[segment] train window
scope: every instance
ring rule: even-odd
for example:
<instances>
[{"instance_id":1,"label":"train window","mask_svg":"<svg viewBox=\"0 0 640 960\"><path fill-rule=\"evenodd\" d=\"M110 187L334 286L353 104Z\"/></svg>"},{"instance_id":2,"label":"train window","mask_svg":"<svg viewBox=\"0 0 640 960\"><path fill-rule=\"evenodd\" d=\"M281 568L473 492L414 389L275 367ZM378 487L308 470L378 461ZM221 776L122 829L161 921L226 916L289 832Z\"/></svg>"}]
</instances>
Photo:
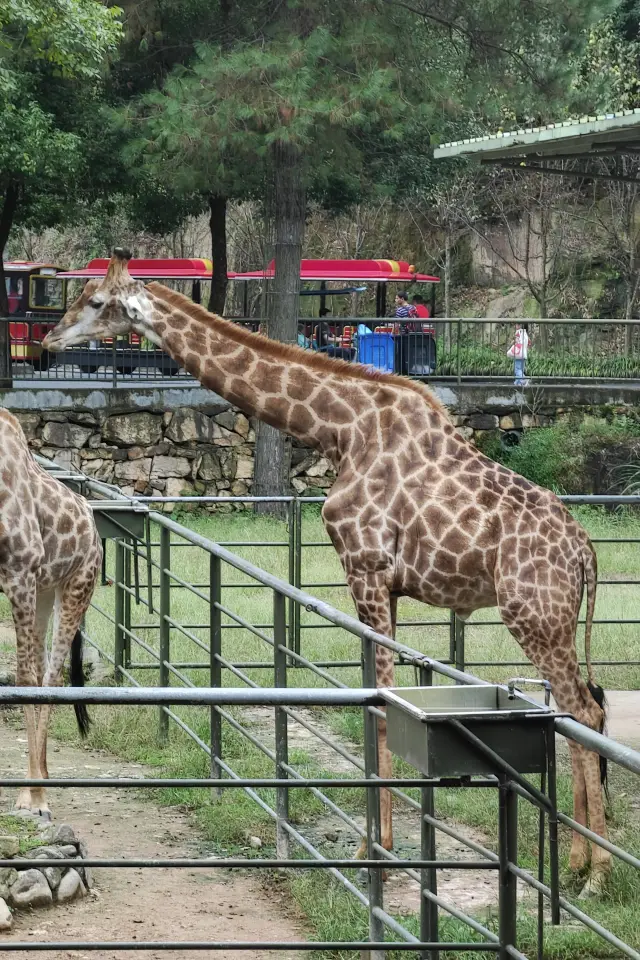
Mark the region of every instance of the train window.
<instances>
[{"instance_id":1,"label":"train window","mask_svg":"<svg viewBox=\"0 0 640 960\"><path fill-rule=\"evenodd\" d=\"M51 277L40 275L36 275L31 278L30 291L30 308L35 309L57 311L65 309L66 291L66 281Z\"/></svg>"}]
</instances>

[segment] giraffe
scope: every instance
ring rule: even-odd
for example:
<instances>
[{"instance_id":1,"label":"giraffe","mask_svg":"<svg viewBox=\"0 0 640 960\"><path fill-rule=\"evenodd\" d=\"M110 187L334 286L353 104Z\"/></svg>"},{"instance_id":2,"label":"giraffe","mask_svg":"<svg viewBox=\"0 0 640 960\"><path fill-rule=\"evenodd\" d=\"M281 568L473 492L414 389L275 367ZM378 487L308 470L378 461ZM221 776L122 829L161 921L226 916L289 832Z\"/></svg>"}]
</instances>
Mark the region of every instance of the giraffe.
<instances>
[{"instance_id":1,"label":"giraffe","mask_svg":"<svg viewBox=\"0 0 640 960\"><path fill-rule=\"evenodd\" d=\"M101 568L102 546L88 502L40 467L32 456L19 422L6 409L0 409L0 586L11 606L16 635L17 664L16 679L19 686L61 686L65 657L71 651L70 673L72 685L83 685L81 620L88 606ZM25 705L24 710L28 744L28 779L47 779L47 737L51 705ZM51 819L45 788L24 788L19 791L16 806ZM74 708L81 733L86 734L89 723L86 707L81 703ZM52 609L54 613L54 629L51 650L47 658L46 633Z\"/></svg>"},{"instance_id":2,"label":"giraffe","mask_svg":"<svg viewBox=\"0 0 640 960\"><path fill-rule=\"evenodd\" d=\"M342 563L359 618L382 635L394 637L398 597L405 596L452 610L463 619L479 608L497 606L504 623L543 677L551 682L557 706L595 730L604 728L604 692L595 682L589 653L596 585L596 556L587 534L554 495L486 457L457 433L445 410L430 389L420 383L275 342L218 317L158 283L134 281L126 268L130 253L116 249L103 280L91 280L44 343L45 349L60 350L82 342L134 331L165 350L197 380L246 412L318 449L333 463L337 477L321 511L325 527ZM598 756L571 743L575 820L607 837ZM581 675L576 650L576 629L585 583L587 588L586 651L587 683ZM593 844L588 892L598 892L610 868L610 854ZM393 652L376 646L376 677L379 688L394 685ZM381 790L381 843L392 849L392 810L390 792ZM387 746L385 719L379 718L379 776L391 777L391 756ZM570 863L577 872L589 864L589 848L584 838L574 832Z\"/></svg>"}]
</instances>

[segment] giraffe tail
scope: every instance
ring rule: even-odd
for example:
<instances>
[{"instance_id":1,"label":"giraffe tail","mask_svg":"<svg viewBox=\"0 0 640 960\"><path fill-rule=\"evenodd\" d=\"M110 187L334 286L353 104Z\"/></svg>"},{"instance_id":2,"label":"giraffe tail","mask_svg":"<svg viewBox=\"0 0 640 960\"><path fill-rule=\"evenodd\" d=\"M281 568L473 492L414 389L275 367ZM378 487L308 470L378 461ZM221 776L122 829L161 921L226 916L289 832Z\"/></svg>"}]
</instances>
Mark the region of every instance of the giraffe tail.
<instances>
[{"instance_id":1,"label":"giraffe tail","mask_svg":"<svg viewBox=\"0 0 640 960\"><path fill-rule=\"evenodd\" d=\"M83 642L82 634L79 629L75 635L71 645L70 662L70 682L72 686L79 687L84 687ZM87 709L86 704L82 703L75 703L74 709L78 726L80 733L83 738L87 736L90 725L90 720Z\"/></svg>"},{"instance_id":2,"label":"giraffe tail","mask_svg":"<svg viewBox=\"0 0 640 960\"><path fill-rule=\"evenodd\" d=\"M592 545L588 541L583 554L583 564L587 595L587 604L585 624L585 657L587 668L587 686L592 696L602 711L602 718L599 731L601 733L605 732L607 702L603 688L596 682L591 661L591 636L595 607L597 583L597 558ZM607 758L600 756L600 776L608 800L609 796L607 786Z\"/></svg>"}]
</instances>

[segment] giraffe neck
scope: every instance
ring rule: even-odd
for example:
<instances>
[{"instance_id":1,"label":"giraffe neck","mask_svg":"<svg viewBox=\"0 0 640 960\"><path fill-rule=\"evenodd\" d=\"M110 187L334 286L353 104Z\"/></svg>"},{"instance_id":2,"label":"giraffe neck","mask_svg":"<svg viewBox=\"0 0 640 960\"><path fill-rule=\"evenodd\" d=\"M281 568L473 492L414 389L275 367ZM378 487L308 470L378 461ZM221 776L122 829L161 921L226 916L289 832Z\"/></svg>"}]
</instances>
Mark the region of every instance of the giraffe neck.
<instances>
[{"instance_id":1,"label":"giraffe neck","mask_svg":"<svg viewBox=\"0 0 640 960\"><path fill-rule=\"evenodd\" d=\"M209 313L203 308L157 283L151 283L146 288L149 310L143 310L144 319L134 324L136 331L163 349L187 371L205 386L240 408L249 416L254 416L319 450L337 465L340 458L339 428L355 418L355 413L339 396L340 374L330 377L325 370L317 370L305 363L306 353L301 349L299 360L282 359L269 348L272 342L256 334L246 334L234 324Z\"/></svg>"}]
</instances>

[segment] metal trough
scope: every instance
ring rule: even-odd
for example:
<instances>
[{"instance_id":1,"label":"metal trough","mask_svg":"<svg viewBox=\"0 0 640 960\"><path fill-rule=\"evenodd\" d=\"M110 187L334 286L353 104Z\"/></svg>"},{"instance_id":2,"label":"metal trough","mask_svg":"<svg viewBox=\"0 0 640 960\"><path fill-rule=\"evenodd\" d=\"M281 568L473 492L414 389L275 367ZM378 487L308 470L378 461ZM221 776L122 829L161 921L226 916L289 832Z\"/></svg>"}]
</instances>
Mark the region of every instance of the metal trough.
<instances>
[{"instance_id":1,"label":"metal trough","mask_svg":"<svg viewBox=\"0 0 640 960\"><path fill-rule=\"evenodd\" d=\"M545 730L553 720L554 715L519 693L498 685L480 686L441 686L386 689L380 691L387 704L387 737L390 750L430 777L456 777L497 773L495 766L451 724L451 720L458 721L519 773L539 773L545 769L546 759Z\"/></svg>"}]
</instances>

